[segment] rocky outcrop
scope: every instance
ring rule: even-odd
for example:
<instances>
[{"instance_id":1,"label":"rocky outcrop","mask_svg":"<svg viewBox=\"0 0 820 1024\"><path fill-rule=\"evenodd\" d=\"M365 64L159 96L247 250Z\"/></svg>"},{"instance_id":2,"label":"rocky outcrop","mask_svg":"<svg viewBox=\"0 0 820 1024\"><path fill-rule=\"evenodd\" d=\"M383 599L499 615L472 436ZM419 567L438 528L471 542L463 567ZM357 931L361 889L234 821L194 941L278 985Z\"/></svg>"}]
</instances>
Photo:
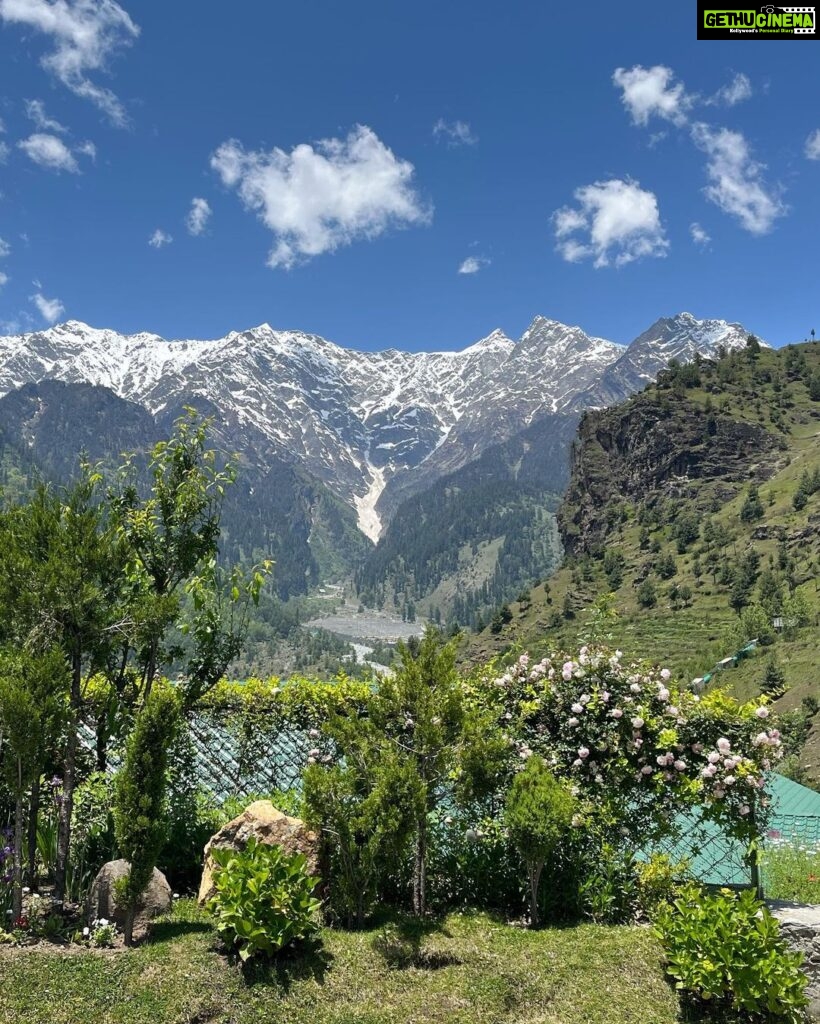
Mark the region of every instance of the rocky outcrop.
<instances>
[{"instance_id":1,"label":"rocky outcrop","mask_svg":"<svg viewBox=\"0 0 820 1024\"><path fill-rule=\"evenodd\" d=\"M117 882L129 875L130 867L126 860L118 859L107 863L100 869L92 885L89 898L88 911L89 921L102 918L114 921L119 927L124 928L126 913L117 906L115 895ZM134 934L145 933L150 920L167 912L171 909L173 899L171 889L163 873L155 868L151 878L139 901L133 928Z\"/></svg>"},{"instance_id":2,"label":"rocky outcrop","mask_svg":"<svg viewBox=\"0 0 820 1024\"><path fill-rule=\"evenodd\" d=\"M559 513L559 526L565 548L572 554L598 551L621 508L661 498L692 499L701 505L716 498L723 504L749 479L765 479L774 472L781 449L777 437L763 426L708 410L686 394L650 389L620 406L583 415L572 453L571 480Z\"/></svg>"},{"instance_id":3,"label":"rocky outcrop","mask_svg":"<svg viewBox=\"0 0 820 1024\"><path fill-rule=\"evenodd\" d=\"M220 829L209 841L204 850L205 860L198 898L201 905L214 895L213 876L214 863L210 853L214 847L243 850L252 836L258 843L278 846L288 854L303 853L307 860L307 870L312 875L318 873L320 854L320 839L301 819L288 816L277 810L269 800L253 802L239 815Z\"/></svg>"}]
</instances>

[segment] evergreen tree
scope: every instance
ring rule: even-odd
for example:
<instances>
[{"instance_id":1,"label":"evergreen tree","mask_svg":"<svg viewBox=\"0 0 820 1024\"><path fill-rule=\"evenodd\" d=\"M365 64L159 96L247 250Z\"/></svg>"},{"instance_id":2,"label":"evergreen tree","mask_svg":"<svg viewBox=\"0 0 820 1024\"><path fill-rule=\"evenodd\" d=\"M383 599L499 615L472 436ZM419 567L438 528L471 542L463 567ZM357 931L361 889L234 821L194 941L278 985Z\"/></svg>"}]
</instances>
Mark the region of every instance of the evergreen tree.
<instances>
[{"instance_id":1,"label":"evergreen tree","mask_svg":"<svg viewBox=\"0 0 820 1024\"><path fill-rule=\"evenodd\" d=\"M177 694L169 688L155 688L151 693L138 714L126 747L125 759L116 779L113 811L116 839L121 854L129 864L129 874L121 883L116 895L117 902L126 912L124 935L126 946L132 943L134 918L139 900L150 880L165 839L166 827L166 774L170 749L180 724L180 707Z\"/></svg>"}]
</instances>

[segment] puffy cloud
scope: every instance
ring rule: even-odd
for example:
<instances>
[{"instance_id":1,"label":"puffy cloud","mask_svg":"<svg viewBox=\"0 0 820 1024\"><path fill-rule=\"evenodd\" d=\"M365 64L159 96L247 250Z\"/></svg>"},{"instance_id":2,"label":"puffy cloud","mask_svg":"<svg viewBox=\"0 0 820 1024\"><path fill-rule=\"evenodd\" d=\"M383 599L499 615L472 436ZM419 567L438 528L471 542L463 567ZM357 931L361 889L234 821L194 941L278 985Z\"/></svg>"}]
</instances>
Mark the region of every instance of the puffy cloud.
<instances>
[{"instance_id":1,"label":"puffy cloud","mask_svg":"<svg viewBox=\"0 0 820 1024\"><path fill-rule=\"evenodd\" d=\"M74 149L76 152L89 157L92 161L96 161L97 150L95 144L91 141L87 140Z\"/></svg>"},{"instance_id":2,"label":"puffy cloud","mask_svg":"<svg viewBox=\"0 0 820 1024\"><path fill-rule=\"evenodd\" d=\"M687 122L687 111L694 99L688 96L682 83L673 83L675 73L667 66L659 65L648 68L636 64L632 69L617 68L613 74L613 83L622 90L621 99L635 124L646 126L653 115L681 125Z\"/></svg>"},{"instance_id":3,"label":"puffy cloud","mask_svg":"<svg viewBox=\"0 0 820 1024\"><path fill-rule=\"evenodd\" d=\"M30 301L34 303L43 319L50 324L54 323L65 313L65 308L62 302L58 299L49 299L44 296L41 291L30 297Z\"/></svg>"},{"instance_id":4,"label":"puffy cloud","mask_svg":"<svg viewBox=\"0 0 820 1024\"><path fill-rule=\"evenodd\" d=\"M9 244L0 236L0 258L5 258L11 253L11 248Z\"/></svg>"},{"instance_id":5,"label":"puffy cloud","mask_svg":"<svg viewBox=\"0 0 820 1024\"><path fill-rule=\"evenodd\" d=\"M61 123L47 115L43 101L39 100L25 100L24 104L27 117L34 123L36 128L45 132L53 132L64 134L69 131Z\"/></svg>"},{"instance_id":6,"label":"puffy cloud","mask_svg":"<svg viewBox=\"0 0 820 1024\"><path fill-rule=\"evenodd\" d=\"M148 241L149 246L159 249L173 242L173 237L158 227L150 237Z\"/></svg>"},{"instance_id":7,"label":"puffy cloud","mask_svg":"<svg viewBox=\"0 0 820 1024\"><path fill-rule=\"evenodd\" d=\"M811 133L806 139L804 152L807 159L814 160L820 160L820 127Z\"/></svg>"},{"instance_id":8,"label":"puffy cloud","mask_svg":"<svg viewBox=\"0 0 820 1024\"><path fill-rule=\"evenodd\" d=\"M466 122L459 120L448 122L441 117L433 127L433 134L435 138L446 141L449 146L474 145L478 142L478 138L472 131L470 125Z\"/></svg>"},{"instance_id":9,"label":"puffy cloud","mask_svg":"<svg viewBox=\"0 0 820 1024\"><path fill-rule=\"evenodd\" d=\"M708 244L711 240L711 238L705 229L698 222L693 222L690 226L690 234L692 239L696 244L704 246Z\"/></svg>"},{"instance_id":10,"label":"puffy cloud","mask_svg":"<svg viewBox=\"0 0 820 1024\"><path fill-rule=\"evenodd\" d=\"M272 233L275 241L267 262L272 268L290 268L314 256L333 251L356 240L376 238L390 227L428 223L432 214L413 188L414 166L408 161L398 159L367 126L358 126L343 139L331 138L313 144L298 144L289 154L278 147L269 152L245 150L237 139L224 142L211 157L211 165L227 188L235 189L246 209L254 211Z\"/></svg>"},{"instance_id":11,"label":"puffy cloud","mask_svg":"<svg viewBox=\"0 0 820 1024\"><path fill-rule=\"evenodd\" d=\"M113 0L0 0L0 19L39 31L49 37L53 49L42 58L41 64L75 94L91 101L107 115L114 124L123 125L128 121L122 104L112 91L93 82L88 75L105 69L111 56L121 47L129 44L139 35L139 29L122 7Z\"/></svg>"},{"instance_id":12,"label":"puffy cloud","mask_svg":"<svg viewBox=\"0 0 820 1024\"><path fill-rule=\"evenodd\" d=\"M0 288L4 286L9 280L8 275L0 271Z\"/></svg>"},{"instance_id":13,"label":"puffy cloud","mask_svg":"<svg viewBox=\"0 0 820 1024\"><path fill-rule=\"evenodd\" d=\"M205 198L195 197L192 201L191 208L187 216L186 221L187 228L190 234L196 236L203 234L206 228L212 213L210 206Z\"/></svg>"},{"instance_id":14,"label":"puffy cloud","mask_svg":"<svg viewBox=\"0 0 820 1024\"><path fill-rule=\"evenodd\" d=\"M660 219L657 199L653 192L642 189L637 181L612 179L598 182L577 189L574 194L578 207L563 207L554 213L553 222L558 252L567 262L577 262L591 258L596 269L611 265L621 266L645 257L663 257L669 246Z\"/></svg>"},{"instance_id":15,"label":"puffy cloud","mask_svg":"<svg viewBox=\"0 0 820 1024\"><path fill-rule=\"evenodd\" d=\"M45 133L34 133L26 139L17 143L18 147L35 163L45 168L59 172L64 171L72 173L80 173L79 167L72 153L63 141L57 136Z\"/></svg>"},{"instance_id":16,"label":"puffy cloud","mask_svg":"<svg viewBox=\"0 0 820 1024\"><path fill-rule=\"evenodd\" d=\"M692 140L708 157L706 170L710 183L704 190L707 197L726 213L736 218L744 229L753 234L761 235L770 231L776 220L788 211L781 200L779 187L767 185L762 176L764 166L753 159L748 143L742 133L723 128L714 128L702 122L692 125Z\"/></svg>"},{"instance_id":17,"label":"puffy cloud","mask_svg":"<svg viewBox=\"0 0 820 1024\"><path fill-rule=\"evenodd\" d=\"M721 88L707 102L711 105L720 105L733 106L750 98L753 94L751 83L748 77L742 73L736 73L731 82Z\"/></svg>"},{"instance_id":18,"label":"puffy cloud","mask_svg":"<svg viewBox=\"0 0 820 1024\"><path fill-rule=\"evenodd\" d=\"M469 256L459 265L458 273L468 275L477 273L485 267L490 265L491 261L489 258L480 256Z\"/></svg>"}]
</instances>

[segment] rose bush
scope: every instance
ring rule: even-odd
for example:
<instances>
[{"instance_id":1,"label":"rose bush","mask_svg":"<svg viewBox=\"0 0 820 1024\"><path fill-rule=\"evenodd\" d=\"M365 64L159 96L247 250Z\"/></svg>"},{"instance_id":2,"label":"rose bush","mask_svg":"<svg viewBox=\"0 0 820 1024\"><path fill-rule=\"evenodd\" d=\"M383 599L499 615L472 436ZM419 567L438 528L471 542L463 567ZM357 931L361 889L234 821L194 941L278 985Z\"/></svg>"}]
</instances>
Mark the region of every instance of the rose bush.
<instances>
[{"instance_id":1,"label":"rose bush","mask_svg":"<svg viewBox=\"0 0 820 1024\"><path fill-rule=\"evenodd\" d=\"M765 697L742 704L720 691L701 696L675 687L667 669L626 662L620 651L584 645L575 656L555 655L534 663L525 652L506 671L488 670L474 680L473 696L485 707L491 707L510 747L509 772L513 772L535 753L543 757L554 773L572 780L587 806L586 815L609 827L616 826L624 838L645 842L671 830L675 813L696 806L740 840L750 844L758 835L766 814L765 774L781 756L781 734L767 722L770 714Z\"/></svg>"}]
</instances>

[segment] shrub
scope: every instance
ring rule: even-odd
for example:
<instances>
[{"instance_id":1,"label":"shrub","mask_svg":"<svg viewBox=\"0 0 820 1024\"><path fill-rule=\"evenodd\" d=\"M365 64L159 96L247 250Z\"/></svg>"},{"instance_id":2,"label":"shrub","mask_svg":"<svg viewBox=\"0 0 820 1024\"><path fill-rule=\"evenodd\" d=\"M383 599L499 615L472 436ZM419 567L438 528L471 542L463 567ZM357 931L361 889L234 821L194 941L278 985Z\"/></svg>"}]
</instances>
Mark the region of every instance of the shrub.
<instances>
[{"instance_id":1,"label":"shrub","mask_svg":"<svg viewBox=\"0 0 820 1024\"><path fill-rule=\"evenodd\" d=\"M779 935L779 926L766 907L749 891L737 894L723 888L718 893L677 900L659 911L655 927L666 951L668 973L675 979L676 987L686 998L732 1011L795 1022L802 1019L801 1009L808 1003L804 993L808 978L800 971L801 955L789 952L786 943Z\"/></svg>"},{"instance_id":2,"label":"shrub","mask_svg":"<svg viewBox=\"0 0 820 1024\"><path fill-rule=\"evenodd\" d=\"M312 895L319 879L308 875L304 854L287 855L279 847L260 844L252 837L243 851L214 848L212 854L215 866L213 879L216 893L208 902L208 909L215 915L217 932L228 947L236 950L243 962L258 954L272 955L288 945L311 934L317 928L317 912L321 902Z\"/></svg>"},{"instance_id":3,"label":"shrub","mask_svg":"<svg viewBox=\"0 0 820 1024\"><path fill-rule=\"evenodd\" d=\"M554 777L541 757L533 756L528 759L525 767L514 779L507 796L505 818L510 837L526 865L530 890L530 923L533 928L539 923L538 902L538 890L545 860L551 855L571 826L576 803L567 785Z\"/></svg>"}]
</instances>

